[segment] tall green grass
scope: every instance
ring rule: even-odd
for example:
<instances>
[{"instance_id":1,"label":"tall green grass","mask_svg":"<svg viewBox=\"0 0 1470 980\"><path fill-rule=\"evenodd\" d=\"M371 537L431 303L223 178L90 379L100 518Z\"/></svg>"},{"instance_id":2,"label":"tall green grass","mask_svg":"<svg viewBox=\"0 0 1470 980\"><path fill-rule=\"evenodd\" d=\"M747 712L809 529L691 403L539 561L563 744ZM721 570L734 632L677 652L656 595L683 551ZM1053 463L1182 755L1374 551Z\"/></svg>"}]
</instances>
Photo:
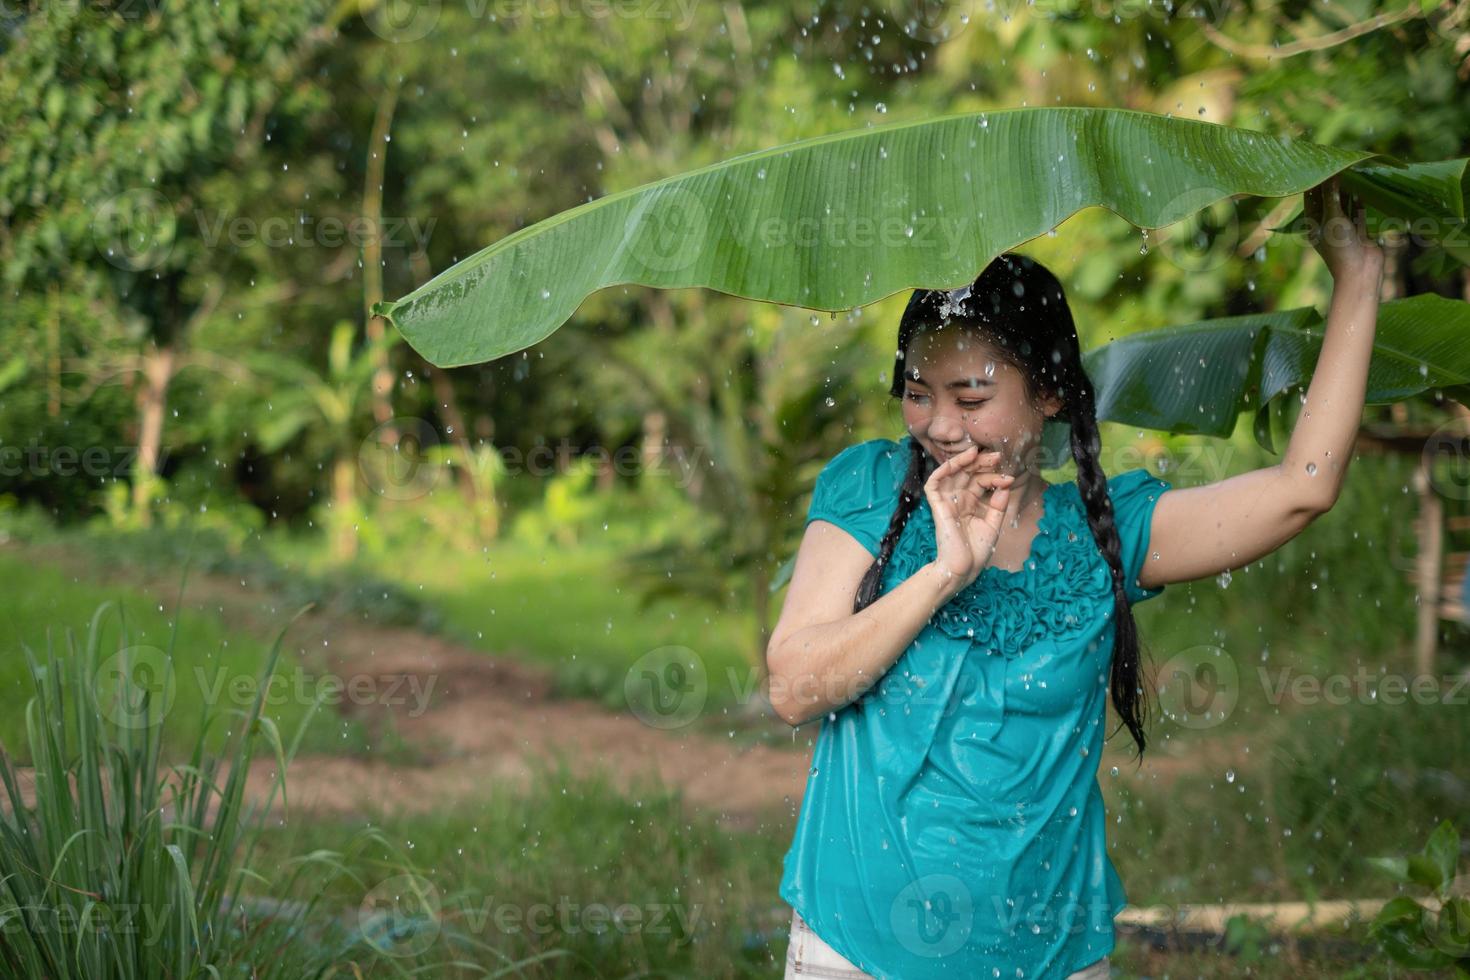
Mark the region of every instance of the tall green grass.
<instances>
[{"instance_id":1,"label":"tall green grass","mask_svg":"<svg viewBox=\"0 0 1470 980\"><path fill-rule=\"evenodd\" d=\"M93 614L84 644L68 629L64 656L49 641L43 660L24 647L32 691L23 713L34 795L28 803L11 751L0 742L0 769L8 804L0 817L0 975L55 980L233 977L290 980L341 975L410 975L424 960L402 944L419 920L404 916L395 895L385 918L376 899L359 904L356 918L326 904L323 898L336 881L354 882L360 895L366 885L348 866L364 847L393 850L390 842L371 829L352 835L346 847L276 857L266 866L251 863L278 790L286 802L285 772L319 703L310 709L288 744L262 708L287 627L282 628L268 651L251 707L218 714L207 705L188 761L165 769L160 765L167 706L154 700L158 690L168 690L173 641L156 690L132 658L125 619L116 657L103 658L104 619L114 606L105 602ZM275 763L275 779L264 805L245 799L246 778L253 760L267 752ZM230 725L223 753L206 753L204 733L222 719ZM413 875L413 865L399 860L390 865L401 874Z\"/></svg>"}]
</instances>

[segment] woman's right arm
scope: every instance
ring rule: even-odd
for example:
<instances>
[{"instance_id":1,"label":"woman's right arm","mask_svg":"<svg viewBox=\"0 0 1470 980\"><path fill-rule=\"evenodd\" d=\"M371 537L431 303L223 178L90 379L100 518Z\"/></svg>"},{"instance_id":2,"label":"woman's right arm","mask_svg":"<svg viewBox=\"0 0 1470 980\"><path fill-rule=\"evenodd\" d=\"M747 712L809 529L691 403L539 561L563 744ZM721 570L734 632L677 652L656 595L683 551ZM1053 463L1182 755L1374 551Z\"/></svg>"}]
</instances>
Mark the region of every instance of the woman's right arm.
<instances>
[{"instance_id":1,"label":"woman's right arm","mask_svg":"<svg viewBox=\"0 0 1470 980\"><path fill-rule=\"evenodd\" d=\"M778 716L794 727L847 705L868 689L896 661L938 609L964 584L933 561L856 614L852 610L858 586L875 559L851 534L824 520L810 522L798 550L795 566L782 611L767 648L768 697Z\"/></svg>"},{"instance_id":2,"label":"woman's right arm","mask_svg":"<svg viewBox=\"0 0 1470 980\"><path fill-rule=\"evenodd\" d=\"M937 610L976 579L989 560L1004 519L1015 517L1008 495L1013 477L989 469L1000 460L997 451L981 455L974 446L937 467L923 487L936 523L936 558L859 612L852 612L858 587L875 558L850 532L826 519L810 519L800 547L783 609L766 650L768 696L778 716L794 727L850 703L872 686L906 649Z\"/></svg>"}]
</instances>

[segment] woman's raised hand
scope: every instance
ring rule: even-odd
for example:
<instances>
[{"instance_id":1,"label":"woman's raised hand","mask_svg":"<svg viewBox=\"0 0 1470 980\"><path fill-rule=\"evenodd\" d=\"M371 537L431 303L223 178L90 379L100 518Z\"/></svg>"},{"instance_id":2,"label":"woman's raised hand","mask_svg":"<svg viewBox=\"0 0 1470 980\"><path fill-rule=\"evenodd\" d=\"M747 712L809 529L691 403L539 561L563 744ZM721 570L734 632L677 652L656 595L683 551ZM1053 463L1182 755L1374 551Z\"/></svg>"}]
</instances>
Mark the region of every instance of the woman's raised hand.
<instances>
[{"instance_id":1,"label":"woman's raised hand","mask_svg":"<svg viewBox=\"0 0 1470 980\"><path fill-rule=\"evenodd\" d=\"M1334 176L1303 193L1303 212L1308 221L1307 238L1323 258L1335 282L1341 282L1363 277L1383 275L1384 254L1378 243L1368 236L1366 228L1366 208L1357 197L1342 190L1338 177Z\"/></svg>"},{"instance_id":2,"label":"woman's raised hand","mask_svg":"<svg viewBox=\"0 0 1470 980\"><path fill-rule=\"evenodd\" d=\"M1000 461L999 451L978 454L978 447L973 446L940 464L927 480L924 489L934 519L937 550L936 565L951 576L953 595L973 582L988 563L1001 530L1008 508L1012 476L987 469Z\"/></svg>"}]
</instances>

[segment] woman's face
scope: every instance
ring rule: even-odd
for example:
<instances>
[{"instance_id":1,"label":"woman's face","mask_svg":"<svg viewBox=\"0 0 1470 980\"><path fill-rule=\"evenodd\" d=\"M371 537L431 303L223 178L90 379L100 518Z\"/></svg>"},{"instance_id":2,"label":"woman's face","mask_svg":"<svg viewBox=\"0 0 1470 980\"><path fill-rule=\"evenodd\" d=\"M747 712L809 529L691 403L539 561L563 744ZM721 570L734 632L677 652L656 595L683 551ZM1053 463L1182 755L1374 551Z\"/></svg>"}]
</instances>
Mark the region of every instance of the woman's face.
<instances>
[{"instance_id":1,"label":"woman's face","mask_svg":"<svg viewBox=\"0 0 1470 980\"><path fill-rule=\"evenodd\" d=\"M1015 474L1038 471L1035 447L1039 447L1045 419L1060 411L1061 401L1052 395L1033 402L1028 396L1023 374L976 338L961 329L947 328L936 331L923 331L914 338L907 353L904 382L903 415L910 434L940 463L974 443L983 452L999 450L1003 453L997 470Z\"/></svg>"}]
</instances>

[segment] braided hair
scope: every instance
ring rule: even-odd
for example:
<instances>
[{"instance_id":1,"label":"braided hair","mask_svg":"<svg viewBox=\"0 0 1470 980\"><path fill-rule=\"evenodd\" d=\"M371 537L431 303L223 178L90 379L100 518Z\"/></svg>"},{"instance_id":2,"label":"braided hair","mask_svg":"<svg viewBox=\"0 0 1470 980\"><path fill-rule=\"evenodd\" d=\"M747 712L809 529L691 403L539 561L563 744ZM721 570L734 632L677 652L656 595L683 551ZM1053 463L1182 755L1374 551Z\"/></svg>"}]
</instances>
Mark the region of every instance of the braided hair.
<instances>
[{"instance_id":1,"label":"braided hair","mask_svg":"<svg viewBox=\"0 0 1470 980\"><path fill-rule=\"evenodd\" d=\"M1060 282L1043 265L1028 257L1007 251L992 261L971 285L951 291L919 289L912 294L900 322L890 396L903 399L907 352L917 333L953 324L974 334L1023 375L1028 396L1034 400L1040 391L1060 397L1070 426L1071 455L1077 466L1077 482L1092 533L1111 570L1116 623L1110 682L1113 707L1135 741L1141 762L1149 704L1141 676L1139 635L1126 593L1120 541L1104 471L1097 460L1101 449L1092 383L1084 371L1076 328ZM879 554L862 579L854 602L854 613L877 601L883 573L910 515L923 497L923 488L938 464L917 440L910 440L911 454L894 513L881 540Z\"/></svg>"}]
</instances>

